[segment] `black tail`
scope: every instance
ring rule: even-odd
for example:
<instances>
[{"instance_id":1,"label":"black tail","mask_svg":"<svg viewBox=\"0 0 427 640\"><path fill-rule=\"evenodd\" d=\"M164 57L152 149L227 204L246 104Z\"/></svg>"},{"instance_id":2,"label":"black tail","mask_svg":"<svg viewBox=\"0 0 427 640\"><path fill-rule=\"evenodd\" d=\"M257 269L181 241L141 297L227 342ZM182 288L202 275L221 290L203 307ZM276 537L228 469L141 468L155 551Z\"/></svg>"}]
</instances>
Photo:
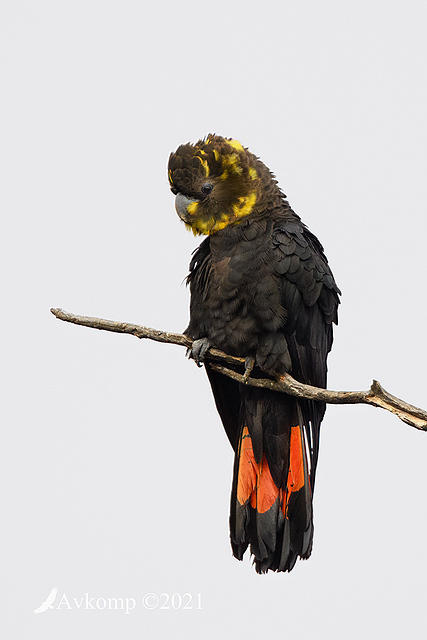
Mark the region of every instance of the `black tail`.
<instances>
[{"instance_id":1,"label":"black tail","mask_svg":"<svg viewBox=\"0 0 427 640\"><path fill-rule=\"evenodd\" d=\"M304 425L303 413L295 398L266 390L240 386L240 433L236 450L231 501L230 524L231 542L234 556L241 560L249 544L257 572L262 573L269 571L289 571L294 567L297 557L308 558L311 552L313 535L312 488L314 476L310 479L310 434L306 433L310 425Z\"/></svg>"}]
</instances>

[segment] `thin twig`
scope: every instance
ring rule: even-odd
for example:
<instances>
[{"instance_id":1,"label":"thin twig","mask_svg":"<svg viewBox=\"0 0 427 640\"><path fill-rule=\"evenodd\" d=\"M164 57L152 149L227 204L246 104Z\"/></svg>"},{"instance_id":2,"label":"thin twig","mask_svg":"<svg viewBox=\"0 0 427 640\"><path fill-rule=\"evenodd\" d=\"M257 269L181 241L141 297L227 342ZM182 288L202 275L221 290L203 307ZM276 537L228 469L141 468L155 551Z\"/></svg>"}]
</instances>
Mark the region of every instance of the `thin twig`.
<instances>
[{"instance_id":1,"label":"thin twig","mask_svg":"<svg viewBox=\"0 0 427 640\"><path fill-rule=\"evenodd\" d=\"M333 391L304 384L294 379L290 374L286 374L275 380L268 378L263 379L251 377L245 379L245 375L222 365L226 364L245 370L245 359L229 355L215 348L210 348L205 357L211 368L241 383L285 393L297 397L334 404L366 404L382 408L391 412L406 423L420 430L427 431L427 412L408 403L390 394L375 379L368 391ZM92 328L114 332L131 334L139 338L144 338L160 342L179 345L188 348L192 346L192 340L183 334L166 332L134 324L72 314L61 309L52 308L51 312L60 320Z\"/></svg>"}]
</instances>

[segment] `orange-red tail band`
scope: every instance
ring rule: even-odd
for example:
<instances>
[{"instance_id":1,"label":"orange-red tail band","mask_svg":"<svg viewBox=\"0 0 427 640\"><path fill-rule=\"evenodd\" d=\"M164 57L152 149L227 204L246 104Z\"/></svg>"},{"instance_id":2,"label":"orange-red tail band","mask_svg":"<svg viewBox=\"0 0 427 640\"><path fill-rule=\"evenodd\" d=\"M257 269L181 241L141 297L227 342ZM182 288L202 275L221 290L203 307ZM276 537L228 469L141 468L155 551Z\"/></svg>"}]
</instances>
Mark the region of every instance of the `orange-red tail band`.
<instances>
[{"instance_id":1,"label":"orange-red tail band","mask_svg":"<svg viewBox=\"0 0 427 640\"><path fill-rule=\"evenodd\" d=\"M306 467L302 431L299 426L291 426L289 470L286 485L278 488L273 481L265 454L259 463L256 462L253 451L252 440L248 429L245 425L242 432L239 451L239 463L237 493L238 502L243 506L249 500L252 507L262 514L270 509L279 497L283 513L287 518L287 507L292 493L300 490L308 479L305 472Z\"/></svg>"}]
</instances>

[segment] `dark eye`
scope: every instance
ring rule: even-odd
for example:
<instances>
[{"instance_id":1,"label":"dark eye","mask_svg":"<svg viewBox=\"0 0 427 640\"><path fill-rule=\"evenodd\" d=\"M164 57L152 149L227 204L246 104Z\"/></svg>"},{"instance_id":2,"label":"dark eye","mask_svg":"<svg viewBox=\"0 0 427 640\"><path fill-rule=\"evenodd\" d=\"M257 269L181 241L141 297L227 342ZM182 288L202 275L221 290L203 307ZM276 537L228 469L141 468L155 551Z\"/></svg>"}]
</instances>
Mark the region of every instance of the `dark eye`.
<instances>
[{"instance_id":1,"label":"dark eye","mask_svg":"<svg viewBox=\"0 0 427 640\"><path fill-rule=\"evenodd\" d=\"M203 184L201 188L201 192L205 195L206 195L210 194L213 189L213 185L209 183L205 183L207 184Z\"/></svg>"}]
</instances>

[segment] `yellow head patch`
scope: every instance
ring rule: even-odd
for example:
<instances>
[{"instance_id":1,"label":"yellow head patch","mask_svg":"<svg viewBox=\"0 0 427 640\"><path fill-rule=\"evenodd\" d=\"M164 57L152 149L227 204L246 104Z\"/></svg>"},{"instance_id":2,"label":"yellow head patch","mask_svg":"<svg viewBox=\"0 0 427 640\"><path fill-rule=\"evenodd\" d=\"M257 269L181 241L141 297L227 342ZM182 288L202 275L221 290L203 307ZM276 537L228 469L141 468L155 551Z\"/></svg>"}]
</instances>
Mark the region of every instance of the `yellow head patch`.
<instances>
[{"instance_id":1,"label":"yellow head patch","mask_svg":"<svg viewBox=\"0 0 427 640\"><path fill-rule=\"evenodd\" d=\"M204 169L205 175L205 177L208 177L210 173L209 163L206 159L202 157L202 155L206 155L204 151L202 150L198 150L194 157L196 157L200 162Z\"/></svg>"},{"instance_id":2,"label":"yellow head patch","mask_svg":"<svg viewBox=\"0 0 427 640\"><path fill-rule=\"evenodd\" d=\"M240 175L243 173L243 169L240 163L238 154L234 153L228 154L222 156L221 160L222 162L223 172L220 177L220 178L224 180L231 174L235 174Z\"/></svg>"},{"instance_id":3,"label":"yellow head patch","mask_svg":"<svg viewBox=\"0 0 427 640\"><path fill-rule=\"evenodd\" d=\"M240 222L254 211L261 198L261 172L257 164L257 159L237 140L209 134L204 140L200 140L194 145L182 145L170 162L172 167L172 176L169 172L169 181L175 180L173 188L194 199L187 207L186 226L196 235L202 234L209 235Z\"/></svg>"},{"instance_id":4,"label":"yellow head patch","mask_svg":"<svg viewBox=\"0 0 427 640\"><path fill-rule=\"evenodd\" d=\"M244 148L243 146L238 140L232 139L230 140L226 140L227 144L238 151L244 152Z\"/></svg>"},{"instance_id":5,"label":"yellow head patch","mask_svg":"<svg viewBox=\"0 0 427 640\"><path fill-rule=\"evenodd\" d=\"M237 203L232 206L234 216L237 218L245 217L251 213L255 205L257 199L257 195L255 190L246 196L239 198Z\"/></svg>"}]
</instances>

